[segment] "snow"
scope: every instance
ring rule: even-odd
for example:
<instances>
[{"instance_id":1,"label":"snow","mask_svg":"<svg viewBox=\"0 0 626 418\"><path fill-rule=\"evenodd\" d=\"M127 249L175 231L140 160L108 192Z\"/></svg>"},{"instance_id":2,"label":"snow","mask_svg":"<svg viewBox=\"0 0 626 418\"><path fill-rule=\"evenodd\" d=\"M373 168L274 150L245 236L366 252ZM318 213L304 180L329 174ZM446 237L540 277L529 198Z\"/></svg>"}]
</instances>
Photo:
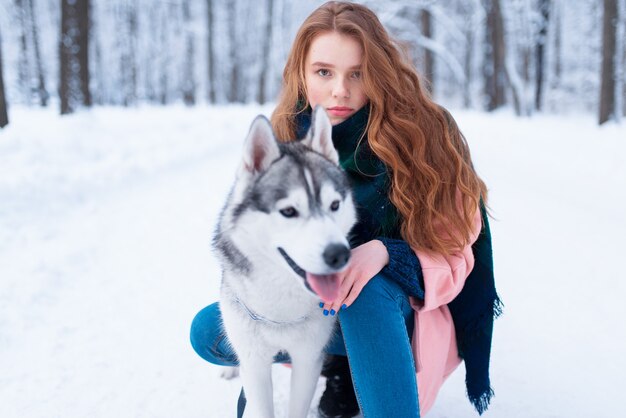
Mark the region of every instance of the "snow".
<instances>
[{"instance_id":1,"label":"snow","mask_svg":"<svg viewBox=\"0 0 626 418\"><path fill-rule=\"evenodd\" d=\"M242 106L185 108L176 107L100 108L61 118L54 111L11 107L11 124L0 133L0 417L232 417L241 381L220 379L220 367L206 363L195 354L188 341L189 324L197 311L218 299L219 267L209 247L216 218L230 185L249 124L257 113L270 114L271 107ZM496 323L492 361L492 381L496 396L484 417L611 417L619 415L619 388L626 372L626 333L621 323L626 313L624 275L620 267L626 232L626 125L597 128L594 114L514 118L509 111L491 114L452 111L470 143L476 168L489 186L497 281L506 312ZM464 370L459 370L448 380L428 418L477 416L464 396ZM274 367L276 416L285 417L290 369ZM320 378L316 400L325 384Z\"/></svg>"}]
</instances>

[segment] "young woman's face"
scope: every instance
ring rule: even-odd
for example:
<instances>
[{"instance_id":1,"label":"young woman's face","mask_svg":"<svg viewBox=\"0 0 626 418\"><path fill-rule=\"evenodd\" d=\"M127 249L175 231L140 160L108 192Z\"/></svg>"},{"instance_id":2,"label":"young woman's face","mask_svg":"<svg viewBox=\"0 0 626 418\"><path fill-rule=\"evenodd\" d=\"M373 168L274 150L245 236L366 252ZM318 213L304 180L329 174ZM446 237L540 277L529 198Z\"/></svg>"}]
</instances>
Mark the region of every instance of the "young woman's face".
<instances>
[{"instance_id":1,"label":"young woman's face","mask_svg":"<svg viewBox=\"0 0 626 418\"><path fill-rule=\"evenodd\" d=\"M333 125L343 122L364 106L368 100L364 92L361 74L362 57L363 53L361 45L354 38L334 32L329 32L317 36L311 43L305 62L305 79L308 102L312 108L319 105L325 108Z\"/></svg>"}]
</instances>

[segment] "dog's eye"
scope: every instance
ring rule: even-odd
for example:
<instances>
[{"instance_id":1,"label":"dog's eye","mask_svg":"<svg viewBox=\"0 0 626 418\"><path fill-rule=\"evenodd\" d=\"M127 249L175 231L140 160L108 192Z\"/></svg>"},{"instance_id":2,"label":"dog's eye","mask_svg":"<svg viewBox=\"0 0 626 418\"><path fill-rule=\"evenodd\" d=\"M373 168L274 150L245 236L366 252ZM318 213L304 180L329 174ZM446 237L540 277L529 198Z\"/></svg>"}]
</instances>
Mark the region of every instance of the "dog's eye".
<instances>
[{"instance_id":1,"label":"dog's eye","mask_svg":"<svg viewBox=\"0 0 626 418\"><path fill-rule=\"evenodd\" d=\"M338 210L340 205L340 201L338 200L336 200L332 202L330 206L331 211L336 211Z\"/></svg>"},{"instance_id":2,"label":"dog's eye","mask_svg":"<svg viewBox=\"0 0 626 418\"><path fill-rule=\"evenodd\" d=\"M296 217L298 214L297 210L293 207L288 207L283 209L282 208L279 212L285 217L288 218Z\"/></svg>"}]
</instances>

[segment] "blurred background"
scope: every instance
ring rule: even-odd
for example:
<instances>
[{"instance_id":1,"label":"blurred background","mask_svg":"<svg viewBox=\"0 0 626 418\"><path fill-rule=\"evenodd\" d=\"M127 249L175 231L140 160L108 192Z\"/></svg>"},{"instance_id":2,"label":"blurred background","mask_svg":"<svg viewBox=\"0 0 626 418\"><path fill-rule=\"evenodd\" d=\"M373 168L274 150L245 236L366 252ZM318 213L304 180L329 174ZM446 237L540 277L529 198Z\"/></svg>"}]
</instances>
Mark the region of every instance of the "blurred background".
<instances>
[{"instance_id":1,"label":"blurred background","mask_svg":"<svg viewBox=\"0 0 626 418\"><path fill-rule=\"evenodd\" d=\"M251 0L0 0L0 81L0 115L10 105L53 106L67 114L80 107L108 105L133 106L144 103L164 105L181 102L187 104L264 103L274 101L279 91L282 69L296 30L307 15L323 1ZM624 63L626 54L624 0L378 0L362 2L376 11L387 28L403 43L436 99L444 105L489 111L509 106L519 116L547 113L586 112L595 114L599 123L620 119L625 111Z\"/></svg>"}]
</instances>

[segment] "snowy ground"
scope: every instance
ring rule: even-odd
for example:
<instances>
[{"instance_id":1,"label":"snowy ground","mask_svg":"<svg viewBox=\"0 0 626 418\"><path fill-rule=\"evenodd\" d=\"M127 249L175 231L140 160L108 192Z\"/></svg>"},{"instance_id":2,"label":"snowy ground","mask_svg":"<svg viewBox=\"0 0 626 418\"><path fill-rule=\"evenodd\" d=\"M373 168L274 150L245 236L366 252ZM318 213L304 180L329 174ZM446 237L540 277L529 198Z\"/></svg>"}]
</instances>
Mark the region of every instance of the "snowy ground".
<instances>
[{"instance_id":1,"label":"snowy ground","mask_svg":"<svg viewBox=\"0 0 626 418\"><path fill-rule=\"evenodd\" d=\"M241 382L220 380L220 369L197 358L188 341L188 327L196 311L217 299L220 271L209 247L212 230L238 160L241 143L254 116L271 108L246 107L99 109L59 119L53 111L11 109L12 124L0 134L0 417L232 417ZM612 417L621 415L621 388L626 370L625 294L623 267L626 230L626 126L597 128L591 115L517 119L506 113L491 115L458 111L454 114L470 142L476 166L490 187L498 287L506 306L505 314L496 324L491 377L497 394L485 417ZM462 369L448 381L429 417L476 417L464 395ZM285 417L289 370L278 365L275 370L277 416Z\"/></svg>"}]
</instances>

